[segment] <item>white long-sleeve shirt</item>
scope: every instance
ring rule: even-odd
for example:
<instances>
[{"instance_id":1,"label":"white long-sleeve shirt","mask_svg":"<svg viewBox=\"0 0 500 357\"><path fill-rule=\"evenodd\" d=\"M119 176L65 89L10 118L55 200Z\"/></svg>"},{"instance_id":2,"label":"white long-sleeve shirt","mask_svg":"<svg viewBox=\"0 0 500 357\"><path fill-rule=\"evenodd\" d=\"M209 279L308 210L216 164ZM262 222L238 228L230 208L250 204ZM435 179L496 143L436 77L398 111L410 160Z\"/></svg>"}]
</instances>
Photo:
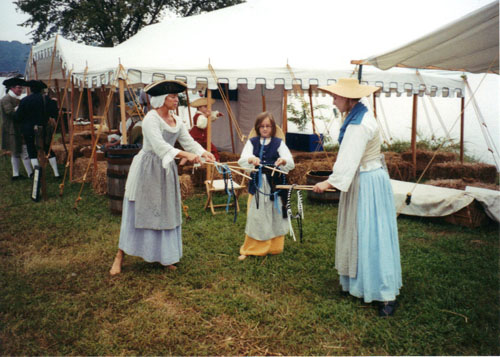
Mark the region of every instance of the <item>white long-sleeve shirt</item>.
<instances>
[{"instance_id":1,"label":"white long-sleeve shirt","mask_svg":"<svg viewBox=\"0 0 500 357\"><path fill-rule=\"evenodd\" d=\"M373 139L375 135L379 135L378 125L373 115L369 112L365 113L361 123L358 126L353 124L348 126L345 132L333 170L332 174L329 176L328 181L331 185L343 192L347 192L355 175L358 168L362 171L370 171L382 167L382 164L379 158L368 161L361 164L368 142Z\"/></svg>"}]
</instances>

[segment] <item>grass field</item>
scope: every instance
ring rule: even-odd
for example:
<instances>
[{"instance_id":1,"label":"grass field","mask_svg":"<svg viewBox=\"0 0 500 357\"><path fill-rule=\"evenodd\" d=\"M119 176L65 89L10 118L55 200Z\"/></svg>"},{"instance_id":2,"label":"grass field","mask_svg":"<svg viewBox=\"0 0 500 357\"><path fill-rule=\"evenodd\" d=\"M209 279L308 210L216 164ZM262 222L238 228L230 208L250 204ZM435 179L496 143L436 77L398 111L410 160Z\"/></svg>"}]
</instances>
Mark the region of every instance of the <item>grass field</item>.
<instances>
[{"instance_id":1,"label":"grass field","mask_svg":"<svg viewBox=\"0 0 500 357\"><path fill-rule=\"evenodd\" d=\"M184 255L177 271L173 272L135 257L126 256L121 276L110 277L108 272L116 252L121 218L110 214L106 197L94 195L87 186L84 190L77 214L72 208L81 185L66 183L64 197L58 197L58 184L48 172L49 200L36 203L30 200L30 180L10 182L10 158L3 156L0 160L0 355L388 355L499 355L499 230L495 223L474 230L431 220L403 217L398 218L404 284L399 299L400 306L393 318L378 319L376 307L339 294L338 278L333 262L337 206L312 204L306 201L303 244L286 238L284 254L262 258L250 257L240 263L237 258L245 227L245 198L240 198L242 211L233 225L232 214L214 216L202 210L205 196L201 193L186 201L192 219L183 223Z\"/></svg>"}]
</instances>

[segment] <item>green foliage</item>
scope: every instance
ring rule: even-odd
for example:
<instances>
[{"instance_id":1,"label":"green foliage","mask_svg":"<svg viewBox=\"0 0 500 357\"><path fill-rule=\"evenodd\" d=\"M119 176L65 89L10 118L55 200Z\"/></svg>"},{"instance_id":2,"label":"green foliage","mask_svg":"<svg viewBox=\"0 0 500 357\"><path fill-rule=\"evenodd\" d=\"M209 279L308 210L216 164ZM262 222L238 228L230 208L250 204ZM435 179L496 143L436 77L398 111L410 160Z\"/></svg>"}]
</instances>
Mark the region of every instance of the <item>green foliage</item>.
<instances>
[{"instance_id":1,"label":"green foliage","mask_svg":"<svg viewBox=\"0 0 500 357\"><path fill-rule=\"evenodd\" d=\"M298 109L295 103L291 101L287 106L287 120L297 125L299 132L303 132L306 128L307 124L311 119L311 113L310 104L305 101L303 97L298 96L291 97L300 102ZM325 120L325 117L316 113L317 109L323 109L328 108L326 105L322 104L320 105L314 105L313 107L315 111L315 119L321 120Z\"/></svg>"},{"instance_id":2,"label":"green foliage","mask_svg":"<svg viewBox=\"0 0 500 357\"><path fill-rule=\"evenodd\" d=\"M121 43L135 34L144 26L157 23L167 10L181 16L188 16L218 9L237 4L244 0L171 0L167 1L163 0L18 0L14 2L20 10L31 17L21 25L35 29L32 31L34 43L48 39L58 33L69 39L83 42L87 44L97 44L105 47L109 47Z\"/></svg>"},{"instance_id":3,"label":"green foliage","mask_svg":"<svg viewBox=\"0 0 500 357\"><path fill-rule=\"evenodd\" d=\"M183 223L183 257L175 273L136 257L125 256L122 274L111 278L108 272L117 249L121 219L109 213L107 197L95 195L86 184L76 213L72 208L82 184L66 183L63 197L58 197L59 183L48 173L48 201L31 202L29 180L10 182L10 157L0 155L0 351L2 355L446 355L499 355L499 254L498 226L493 224L471 229L427 219L399 217L398 222L404 285L398 298L400 306L392 319L377 318L376 305L340 295L338 276L334 266L337 205L312 204L305 199L304 243L296 242L286 237L284 253L275 256L251 257L240 263L237 258L244 237L246 197L240 197L241 211L234 225L232 213L213 216L203 209L205 195L200 192L186 201L191 218ZM227 198L222 195L217 197L221 204Z\"/></svg>"}]
</instances>

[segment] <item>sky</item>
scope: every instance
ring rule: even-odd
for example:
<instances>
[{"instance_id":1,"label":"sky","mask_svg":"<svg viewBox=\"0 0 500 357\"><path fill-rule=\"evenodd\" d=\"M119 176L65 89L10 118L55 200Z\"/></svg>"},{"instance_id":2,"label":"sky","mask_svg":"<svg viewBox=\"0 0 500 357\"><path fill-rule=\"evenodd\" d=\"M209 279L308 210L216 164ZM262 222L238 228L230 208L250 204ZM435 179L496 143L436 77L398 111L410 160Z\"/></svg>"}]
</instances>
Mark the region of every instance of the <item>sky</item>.
<instances>
[{"instance_id":1,"label":"sky","mask_svg":"<svg viewBox=\"0 0 500 357\"><path fill-rule=\"evenodd\" d=\"M16 11L16 5L10 0L2 0L0 3L0 14L2 14L2 20L0 24L0 41L19 41L23 43L29 43L31 42L29 34L30 29L17 25L22 23L28 19L28 15Z\"/></svg>"}]
</instances>

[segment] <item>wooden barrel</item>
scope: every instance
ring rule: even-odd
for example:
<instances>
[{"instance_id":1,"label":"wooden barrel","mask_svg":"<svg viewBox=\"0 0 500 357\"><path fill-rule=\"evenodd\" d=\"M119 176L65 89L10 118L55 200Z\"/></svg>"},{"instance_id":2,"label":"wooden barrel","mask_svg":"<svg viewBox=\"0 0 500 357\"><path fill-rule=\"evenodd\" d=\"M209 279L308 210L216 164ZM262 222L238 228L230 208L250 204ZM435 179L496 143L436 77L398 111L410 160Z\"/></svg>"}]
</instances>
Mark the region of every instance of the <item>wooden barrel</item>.
<instances>
[{"instance_id":1,"label":"wooden barrel","mask_svg":"<svg viewBox=\"0 0 500 357\"><path fill-rule=\"evenodd\" d=\"M107 162L107 195L109 199L109 206L112 213L115 214L120 215L122 212L123 199L125 190L125 186L128 174L133 158L140 150L140 146L136 145L123 145L118 147L107 149L105 154Z\"/></svg>"},{"instance_id":2,"label":"wooden barrel","mask_svg":"<svg viewBox=\"0 0 500 357\"><path fill-rule=\"evenodd\" d=\"M317 201L327 203L338 203L340 196L340 192L338 191L334 192L330 192L316 193L312 191L308 191L307 194L308 199L312 201ZM314 185L327 179L333 171L308 171L306 174L306 183L309 185Z\"/></svg>"}]
</instances>

